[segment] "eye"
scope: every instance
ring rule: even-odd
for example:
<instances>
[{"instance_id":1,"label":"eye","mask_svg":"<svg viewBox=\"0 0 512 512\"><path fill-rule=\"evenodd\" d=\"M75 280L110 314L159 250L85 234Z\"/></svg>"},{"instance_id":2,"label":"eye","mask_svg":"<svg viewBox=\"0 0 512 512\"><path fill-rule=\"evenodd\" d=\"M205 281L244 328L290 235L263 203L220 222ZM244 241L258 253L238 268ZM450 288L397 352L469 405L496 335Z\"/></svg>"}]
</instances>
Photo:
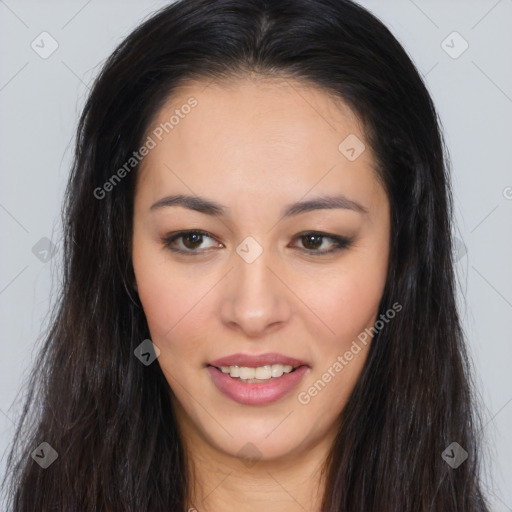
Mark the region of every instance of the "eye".
<instances>
[{"instance_id":1,"label":"eye","mask_svg":"<svg viewBox=\"0 0 512 512\"><path fill-rule=\"evenodd\" d=\"M166 248L176 253L191 255L198 255L206 251L207 249L220 246L217 244L213 244L208 247L203 246L204 241L208 238L214 240L210 234L201 230L191 230L178 232L163 238L162 241ZM310 254L323 255L347 248L351 245L352 240L347 238L336 235L331 235L320 232L305 232L296 236L295 239L300 241L305 251ZM327 241L331 242L326 244Z\"/></svg>"},{"instance_id":2,"label":"eye","mask_svg":"<svg viewBox=\"0 0 512 512\"><path fill-rule=\"evenodd\" d=\"M209 247L201 247L205 238L213 239L209 233L199 230L192 230L190 231L181 231L166 237L162 239L166 247L173 252L191 255L200 254ZM176 242L181 242L176 248ZM214 247L215 245L209 246Z\"/></svg>"},{"instance_id":3,"label":"eye","mask_svg":"<svg viewBox=\"0 0 512 512\"><path fill-rule=\"evenodd\" d=\"M297 235L296 239L300 240L304 248L308 253L321 255L333 252L347 248L351 245L352 241L348 238L336 235L330 235L320 232L308 232ZM324 241L330 240L330 244L327 244L328 249L325 249ZM324 250L318 250L323 246L324 246Z\"/></svg>"}]
</instances>

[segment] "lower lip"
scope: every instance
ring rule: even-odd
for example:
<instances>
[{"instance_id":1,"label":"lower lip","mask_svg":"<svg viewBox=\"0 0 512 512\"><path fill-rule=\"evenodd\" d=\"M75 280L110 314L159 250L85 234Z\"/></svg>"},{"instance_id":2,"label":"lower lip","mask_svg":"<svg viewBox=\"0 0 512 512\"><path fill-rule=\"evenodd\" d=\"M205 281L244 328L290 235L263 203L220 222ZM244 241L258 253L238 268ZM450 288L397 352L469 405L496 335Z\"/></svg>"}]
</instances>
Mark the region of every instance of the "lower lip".
<instances>
[{"instance_id":1,"label":"lower lip","mask_svg":"<svg viewBox=\"0 0 512 512\"><path fill-rule=\"evenodd\" d=\"M246 405L254 405L265 404L277 401L286 395L297 385L309 368L305 366L298 367L292 372L281 376L265 383L246 383L234 379L216 368L212 366L208 366L208 370L215 384L220 391L233 400L238 403Z\"/></svg>"}]
</instances>

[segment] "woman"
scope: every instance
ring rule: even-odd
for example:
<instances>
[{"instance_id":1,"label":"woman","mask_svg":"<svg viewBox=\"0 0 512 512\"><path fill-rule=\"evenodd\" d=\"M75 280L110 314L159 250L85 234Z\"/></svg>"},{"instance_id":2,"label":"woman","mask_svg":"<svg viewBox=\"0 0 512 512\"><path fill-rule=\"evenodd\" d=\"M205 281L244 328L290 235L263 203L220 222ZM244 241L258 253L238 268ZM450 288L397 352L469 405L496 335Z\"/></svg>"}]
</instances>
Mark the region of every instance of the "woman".
<instances>
[{"instance_id":1,"label":"woman","mask_svg":"<svg viewBox=\"0 0 512 512\"><path fill-rule=\"evenodd\" d=\"M451 251L451 203L447 161L435 108L418 72L396 39L372 14L348 0L282 1L185 0L168 6L140 25L110 56L92 89L79 124L75 160L66 194L64 279L60 301L36 368L9 462L12 510L207 511L253 510L370 511L487 511L479 480L477 424L469 366L456 307Z\"/></svg>"}]
</instances>

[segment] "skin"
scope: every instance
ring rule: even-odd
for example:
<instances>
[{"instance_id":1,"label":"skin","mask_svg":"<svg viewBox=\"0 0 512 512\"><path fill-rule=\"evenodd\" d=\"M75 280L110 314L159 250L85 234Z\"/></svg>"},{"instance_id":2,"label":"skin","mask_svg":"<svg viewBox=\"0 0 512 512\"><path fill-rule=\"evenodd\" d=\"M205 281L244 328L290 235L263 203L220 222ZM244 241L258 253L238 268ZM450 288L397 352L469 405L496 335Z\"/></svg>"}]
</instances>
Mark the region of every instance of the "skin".
<instances>
[{"instance_id":1,"label":"skin","mask_svg":"<svg viewBox=\"0 0 512 512\"><path fill-rule=\"evenodd\" d=\"M390 211L387 197L375 171L375 160L358 119L347 106L318 89L296 81L247 77L221 83L191 82L177 89L154 119L148 134L192 96L199 102L144 158L137 179L134 203L133 260L136 284L154 343L160 350L159 364L169 384L180 433L190 461L188 470L193 474L188 503L200 511L319 511L324 483L320 470L335 437L341 412L362 371L370 345L359 344L362 350L307 404L299 403L298 394L309 389L351 346L361 332L374 325L385 284L389 252ZM311 367L297 387L279 401L264 405L240 405L219 392L206 368L207 362L235 353L261 354L274 351L303 360ZM321 196L341 194L365 207L366 213L344 208L315 210L279 220L284 205ZM173 194L199 195L227 206L227 213L219 218L176 205L149 210L156 201ZM173 253L163 240L169 234L190 229L206 230L212 237L176 239L173 247L204 252L194 256ZM349 247L321 255L336 244L327 237L311 243L296 235L313 230L354 239ZM264 251L254 262L246 263L235 250L248 235L254 238ZM338 150L339 143L354 133L367 147L353 162ZM236 454L250 452L247 442L257 447L254 464L248 465Z\"/></svg>"}]
</instances>

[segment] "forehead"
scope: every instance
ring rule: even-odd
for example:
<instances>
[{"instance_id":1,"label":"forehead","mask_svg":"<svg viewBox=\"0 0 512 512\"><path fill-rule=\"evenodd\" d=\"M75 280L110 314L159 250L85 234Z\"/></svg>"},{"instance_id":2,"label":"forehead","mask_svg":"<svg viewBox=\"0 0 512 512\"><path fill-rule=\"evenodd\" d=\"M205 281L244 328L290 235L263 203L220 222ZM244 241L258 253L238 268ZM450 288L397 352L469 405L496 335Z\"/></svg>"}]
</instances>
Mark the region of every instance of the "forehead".
<instances>
[{"instance_id":1,"label":"forehead","mask_svg":"<svg viewBox=\"0 0 512 512\"><path fill-rule=\"evenodd\" d=\"M138 188L148 189L153 199L173 184L194 193L205 192L214 187L219 194L228 194L233 187L261 197L280 191L289 191L296 199L321 182L322 193L334 187L345 192L355 188L376 188L375 162L371 150L366 143L362 123L347 105L319 88L296 81L284 79L256 79L246 78L220 82L191 82L176 89L156 115L146 134L154 139L155 146L143 160L139 169ZM344 140L355 141L366 149L352 162L342 151Z\"/></svg>"}]
</instances>

